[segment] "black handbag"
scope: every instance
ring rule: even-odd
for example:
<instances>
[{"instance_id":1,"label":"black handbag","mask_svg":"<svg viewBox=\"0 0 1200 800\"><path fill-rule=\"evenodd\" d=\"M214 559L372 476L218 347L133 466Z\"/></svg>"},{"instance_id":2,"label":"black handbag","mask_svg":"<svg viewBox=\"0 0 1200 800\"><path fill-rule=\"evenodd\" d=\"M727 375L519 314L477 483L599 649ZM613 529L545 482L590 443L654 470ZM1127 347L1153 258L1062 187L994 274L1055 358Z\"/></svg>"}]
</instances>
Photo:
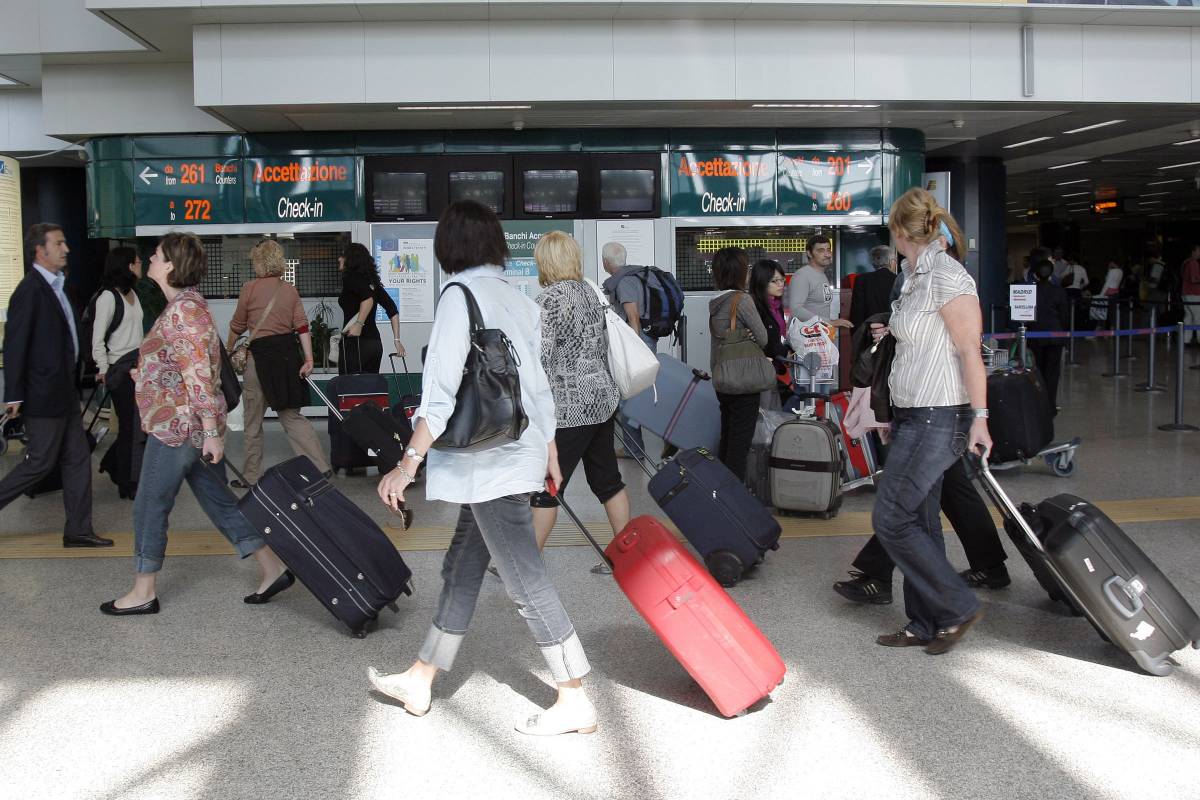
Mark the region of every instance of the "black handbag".
<instances>
[{"instance_id":1,"label":"black handbag","mask_svg":"<svg viewBox=\"0 0 1200 800\"><path fill-rule=\"evenodd\" d=\"M855 334L853 344L854 355L851 372L851 384L856 388L871 388L871 406L877 420L881 422L890 422L892 418L891 409L889 380L895 352L895 339L890 333L884 336L877 342L873 342L870 331L871 323L889 324L891 313L884 313L868 317L859 327Z\"/></svg>"},{"instance_id":2,"label":"black handbag","mask_svg":"<svg viewBox=\"0 0 1200 800\"><path fill-rule=\"evenodd\" d=\"M433 444L433 448L463 452L477 452L518 440L528 426L528 418L522 407L518 367L520 363L509 339L501 329L484 329L480 310L471 291L463 283L453 282L442 293L456 286L463 291L468 308L470 344L454 409L441 436Z\"/></svg>"},{"instance_id":3,"label":"black handbag","mask_svg":"<svg viewBox=\"0 0 1200 800\"><path fill-rule=\"evenodd\" d=\"M227 412L231 412L239 406L242 393L242 387L228 352L223 342L218 341L220 352L220 389L225 399L227 406Z\"/></svg>"}]
</instances>

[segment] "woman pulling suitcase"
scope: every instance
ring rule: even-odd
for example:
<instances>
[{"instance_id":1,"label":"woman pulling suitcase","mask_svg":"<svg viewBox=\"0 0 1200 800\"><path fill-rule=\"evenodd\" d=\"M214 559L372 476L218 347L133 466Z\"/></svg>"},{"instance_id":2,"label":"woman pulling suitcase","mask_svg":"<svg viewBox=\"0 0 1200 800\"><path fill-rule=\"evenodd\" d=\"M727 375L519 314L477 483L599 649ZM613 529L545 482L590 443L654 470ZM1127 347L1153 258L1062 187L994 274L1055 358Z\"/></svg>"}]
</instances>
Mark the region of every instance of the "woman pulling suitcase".
<instances>
[{"instance_id":1,"label":"woman pulling suitcase","mask_svg":"<svg viewBox=\"0 0 1200 800\"><path fill-rule=\"evenodd\" d=\"M403 673L384 675L371 668L368 679L376 690L401 702L407 712L420 717L430 709L432 684L439 670L450 670L471 620L488 562L494 560L506 589L524 617L558 687L557 703L516 723L517 731L535 736L596 730L596 713L580 682L590 670L582 645L546 571L535 536L529 497L542 489L548 478L561 485L555 440L556 421L554 399L540 357L537 304L503 280L503 265L509 254L500 222L492 211L473 201L451 203L439 220L435 237L435 256L450 279L437 310L425 366L422 403L414 418L415 429L404 459L379 482L378 493L385 504L397 511L420 463L427 458L426 497L462 505L457 528L442 567L443 586L434 619L413 665ZM514 436L484 450L449 449L445 440L473 427L502 403L467 403L481 399L464 377L464 370L492 368L496 359L512 363L519 380L518 398L529 424L512 426ZM500 359L468 358L484 341L497 342L509 352Z\"/></svg>"}]
</instances>

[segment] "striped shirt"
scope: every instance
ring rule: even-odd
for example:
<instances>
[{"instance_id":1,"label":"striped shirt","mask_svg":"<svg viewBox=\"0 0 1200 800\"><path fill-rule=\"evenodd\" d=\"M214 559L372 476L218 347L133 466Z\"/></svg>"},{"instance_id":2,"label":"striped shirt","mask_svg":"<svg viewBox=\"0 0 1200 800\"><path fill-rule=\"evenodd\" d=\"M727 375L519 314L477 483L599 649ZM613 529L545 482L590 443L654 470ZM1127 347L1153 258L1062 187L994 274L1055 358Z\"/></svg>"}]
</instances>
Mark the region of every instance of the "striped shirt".
<instances>
[{"instance_id":1,"label":"striped shirt","mask_svg":"<svg viewBox=\"0 0 1200 800\"><path fill-rule=\"evenodd\" d=\"M939 311L948 302L961 295L977 296L976 284L963 266L946 253L941 242L934 242L921 253L914 268L904 263L905 280L899 299L894 302L889 328L897 343L889 384L893 406L904 408L966 405L969 400L957 351Z\"/></svg>"}]
</instances>

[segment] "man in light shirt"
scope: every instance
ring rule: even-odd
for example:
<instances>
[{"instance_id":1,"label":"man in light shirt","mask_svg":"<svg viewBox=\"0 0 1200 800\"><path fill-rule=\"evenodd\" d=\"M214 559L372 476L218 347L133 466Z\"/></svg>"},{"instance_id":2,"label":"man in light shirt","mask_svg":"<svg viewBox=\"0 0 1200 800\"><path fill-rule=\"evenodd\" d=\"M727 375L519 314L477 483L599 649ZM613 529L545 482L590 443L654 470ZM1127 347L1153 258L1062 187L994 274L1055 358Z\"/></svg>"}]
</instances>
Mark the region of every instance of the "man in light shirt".
<instances>
[{"instance_id":1,"label":"man in light shirt","mask_svg":"<svg viewBox=\"0 0 1200 800\"><path fill-rule=\"evenodd\" d=\"M852 328L849 320L831 318L833 288L829 281L827 271L833 261L831 238L824 235L817 235L808 240L807 247L809 262L807 266L796 271L790 281L787 296L787 302L791 315L804 321L815 316L836 328Z\"/></svg>"},{"instance_id":2,"label":"man in light shirt","mask_svg":"<svg viewBox=\"0 0 1200 800\"><path fill-rule=\"evenodd\" d=\"M23 416L28 443L24 458L0 482L0 510L55 469L61 469L65 510L64 547L110 547L113 541L96 536L92 528L91 449L83 429L79 395L75 380L79 354L78 321L62 287L69 249L61 226L40 223L30 226L25 236L26 253L32 265L10 297L5 334L5 412L8 417Z\"/></svg>"}]
</instances>

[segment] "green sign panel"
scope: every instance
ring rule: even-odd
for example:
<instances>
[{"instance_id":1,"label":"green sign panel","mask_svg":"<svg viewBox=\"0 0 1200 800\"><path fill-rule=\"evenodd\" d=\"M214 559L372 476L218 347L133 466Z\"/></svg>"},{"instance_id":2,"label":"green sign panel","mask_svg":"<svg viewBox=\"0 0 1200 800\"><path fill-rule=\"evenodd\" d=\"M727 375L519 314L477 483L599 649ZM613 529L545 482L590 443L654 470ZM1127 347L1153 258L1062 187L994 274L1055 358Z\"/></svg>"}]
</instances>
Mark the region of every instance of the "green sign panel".
<instances>
[{"instance_id":1,"label":"green sign panel","mask_svg":"<svg viewBox=\"0 0 1200 800\"><path fill-rule=\"evenodd\" d=\"M883 213L883 161L880 153L857 152L791 151L778 154L778 195L779 213L785 215L878 215Z\"/></svg>"},{"instance_id":2,"label":"green sign panel","mask_svg":"<svg viewBox=\"0 0 1200 800\"><path fill-rule=\"evenodd\" d=\"M504 278L520 291L531 297L535 297L540 291L539 274L533 250L543 236L552 231L560 231L573 236L573 222L569 220L547 221L515 221L505 220L501 222L510 256L505 265Z\"/></svg>"},{"instance_id":3,"label":"green sign panel","mask_svg":"<svg viewBox=\"0 0 1200 800\"><path fill-rule=\"evenodd\" d=\"M775 192L776 172L776 154L771 152L722 153L697 151L672 153L670 166L671 210L672 216L750 216L773 215L777 213Z\"/></svg>"},{"instance_id":4,"label":"green sign panel","mask_svg":"<svg viewBox=\"0 0 1200 800\"><path fill-rule=\"evenodd\" d=\"M191 225L221 223L241 223L243 216L242 179L242 159L190 159L134 160L134 217L138 225Z\"/></svg>"},{"instance_id":5,"label":"green sign panel","mask_svg":"<svg viewBox=\"0 0 1200 800\"><path fill-rule=\"evenodd\" d=\"M245 158L245 222L250 223L292 223L359 220L365 218L359 202L356 158L352 156L325 157L303 156Z\"/></svg>"}]
</instances>

